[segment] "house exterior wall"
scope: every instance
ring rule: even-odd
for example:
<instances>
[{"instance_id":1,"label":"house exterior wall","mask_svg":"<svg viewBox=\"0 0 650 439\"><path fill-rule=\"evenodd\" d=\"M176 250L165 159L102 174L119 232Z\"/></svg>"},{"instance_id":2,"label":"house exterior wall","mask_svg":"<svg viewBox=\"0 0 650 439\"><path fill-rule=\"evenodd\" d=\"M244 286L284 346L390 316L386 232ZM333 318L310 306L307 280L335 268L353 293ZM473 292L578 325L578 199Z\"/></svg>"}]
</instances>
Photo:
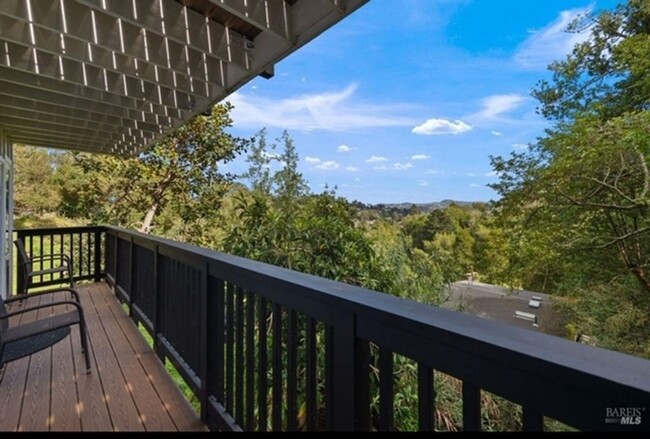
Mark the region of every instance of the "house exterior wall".
<instances>
[{"instance_id":1,"label":"house exterior wall","mask_svg":"<svg viewBox=\"0 0 650 439\"><path fill-rule=\"evenodd\" d=\"M12 245L13 227L13 173L12 146L9 142L5 131L0 125L0 222L2 225L2 233L0 233L0 296L7 298L11 291L13 267L13 249Z\"/></svg>"}]
</instances>

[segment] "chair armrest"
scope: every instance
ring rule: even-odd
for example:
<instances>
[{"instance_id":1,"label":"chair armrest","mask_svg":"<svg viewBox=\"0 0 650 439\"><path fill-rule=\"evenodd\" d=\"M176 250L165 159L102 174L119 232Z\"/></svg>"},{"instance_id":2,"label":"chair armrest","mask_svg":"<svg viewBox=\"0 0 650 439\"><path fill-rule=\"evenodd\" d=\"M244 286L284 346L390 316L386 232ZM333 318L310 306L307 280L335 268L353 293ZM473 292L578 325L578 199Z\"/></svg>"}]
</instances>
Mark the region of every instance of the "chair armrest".
<instances>
[{"instance_id":1,"label":"chair armrest","mask_svg":"<svg viewBox=\"0 0 650 439\"><path fill-rule=\"evenodd\" d=\"M72 268L66 265L62 265L62 266L47 269L35 270L32 271L27 273L27 276L31 277L43 275L54 274L58 273L69 272Z\"/></svg>"},{"instance_id":2,"label":"chair armrest","mask_svg":"<svg viewBox=\"0 0 650 439\"><path fill-rule=\"evenodd\" d=\"M44 260L60 259L68 261L70 261L70 257L66 254L61 253L57 254L52 254L33 256L30 258L32 261L39 260Z\"/></svg>"},{"instance_id":3,"label":"chair armrest","mask_svg":"<svg viewBox=\"0 0 650 439\"><path fill-rule=\"evenodd\" d=\"M43 295L52 294L62 292L69 292L73 294L75 301L80 303L79 293L73 288L62 287L43 291L36 292L9 298L4 300L5 303L10 303L24 300L28 299L32 297L37 297Z\"/></svg>"},{"instance_id":4,"label":"chair armrest","mask_svg":"<svg viewBox=\"0 0 650 439\"><path fill-rule=\"evenodd\" d=\"M72 268L72 262L69 256L65 254L51 254L49 255L42 255L31 257L28 263L35 264L39 264L40 268L42 269L45 263L45 262L49 261L53 266L55 263L55 261L60 261L61 266L66 266Z\"/></svg>"},{"instance_id":5,"label":"chair armrest","mask_svg":"<svg viewBox=\"0 0 650 439\"><path fill-rule=\"evenodd\" d=\"M58 306L67 305L72 305L76 307L78 312L81 319L83 319L83 309L79 303L74 301L69 300L67 301L60 301L54 302L47 304L42 304L27 308L22 309L15 311L9 312L3 315L0 315L0 320L8 319L8 318L29 312L36 310L41 309Z\"/></svg>"}]
</instances>

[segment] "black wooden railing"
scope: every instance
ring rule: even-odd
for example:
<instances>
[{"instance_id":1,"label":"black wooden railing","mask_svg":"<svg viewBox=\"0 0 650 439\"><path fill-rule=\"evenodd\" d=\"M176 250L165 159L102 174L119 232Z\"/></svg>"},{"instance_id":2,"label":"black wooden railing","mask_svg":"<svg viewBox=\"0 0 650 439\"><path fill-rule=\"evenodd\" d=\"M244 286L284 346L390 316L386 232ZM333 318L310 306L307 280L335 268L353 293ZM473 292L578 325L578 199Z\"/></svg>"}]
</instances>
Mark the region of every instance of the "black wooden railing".
<instances>
[{"instance_id":1,"label":"black wooden railing","mask_svg":"<svg viewBox=\"0 0 650 439\"><path fill-rule=\"evenodd\" d=\"M67 228L48 228L15 230L16 237L24 242L25 249L30 256L38 256L56 253L66 253L70 258L73 271L72 274L75 281L89 280L100 281L103 276L102 262L103 258L103 246L102 241L105 229L101 227L71 227ZM59 275L40 275L33 279L32 286L37 287L51 286L60 283ZM24 268L17 263L16 268L16 291L23 291L25 279ZM49 268L49 266L36 265L33 269Z\"/></svg>"},{"instance_id":2,"label":"black wooden railing","mask_svg":"<svg viewBox=\"0 0 650 439\"><path fill-rule=\"evenodd\" d=\"M522 406L523 430L541 430L545 415L581 430L649 430L650 422L650 361L406 300L368 290L192 246L113 227L105 227L105 276L120 299L128 303L132 318L153 334L156 353L172 362L201 401L201 417L212 429L237 430L345 430L392 429L395 405L393 358L398 354L417 362L417 415L420 430L433 430L435 426L435 380L442 372L461 380L463 427L466 431L481 429L481 391L488 391ZM378 410L371 410L371 374L374 384L378 378ZM615 419L622 408L627 410L623 419Z\"/></svg>"}]
</instances>

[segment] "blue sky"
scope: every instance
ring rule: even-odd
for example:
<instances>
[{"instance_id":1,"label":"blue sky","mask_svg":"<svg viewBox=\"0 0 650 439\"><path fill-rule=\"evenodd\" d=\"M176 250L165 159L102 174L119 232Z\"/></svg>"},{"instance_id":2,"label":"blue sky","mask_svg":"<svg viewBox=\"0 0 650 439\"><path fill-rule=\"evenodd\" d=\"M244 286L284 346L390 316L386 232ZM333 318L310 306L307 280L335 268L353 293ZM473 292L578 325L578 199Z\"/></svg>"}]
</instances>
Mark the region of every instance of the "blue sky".
<instances>
[{"instance_id":1,"label":"blue sky","mask_svg":"<svg viewBox=\"0 0 650 439\"><path fill-rule=\"evenodd\" d=\"M537 103L529 94L538 80L550 77L546 67L551 60L563 58L584 35L565 33L564 29L576 14L589 10L613 9L618 2L613 0L582 1L566 0L371 0L367 5L276 66L275 77L270 80L257 78L228 98L235 105L233 134L249 137L265 126L272 140L286 128L294 139L300 158L300 169L314 192L321 192L325 184L338 187L338 195L368 203L414 202L421 203L446 199L486 201L497 197L486 185L496 179L490 168L489 155L505 155L534 141L549 124L535 112ZM240 172L247 167L242 159L227 165L227 171Z\"/></svg>"}]
</instances>

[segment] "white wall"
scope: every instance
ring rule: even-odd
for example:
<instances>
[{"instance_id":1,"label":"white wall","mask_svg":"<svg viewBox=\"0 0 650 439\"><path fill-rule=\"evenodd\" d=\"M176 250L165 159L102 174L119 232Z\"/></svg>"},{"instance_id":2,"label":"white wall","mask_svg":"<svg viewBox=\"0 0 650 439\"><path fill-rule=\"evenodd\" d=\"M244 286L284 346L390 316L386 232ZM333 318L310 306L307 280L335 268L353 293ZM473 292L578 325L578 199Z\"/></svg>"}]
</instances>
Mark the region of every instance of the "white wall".
<instances>
[{"instance_id":1,"label":"white wall","mask_svg":"<svg viewBox=\"0 0 650 439\"><path fill-rule=\"evenodd\" d=\"M0 234L0 296L6 298L12 288L8 288L12 283L12 268L9 263L13 260L12 238L13 234L13 172L12 147L9 143L4 129L0 126L0 225L1 229Z\"/></svg>"}]
</instances>

